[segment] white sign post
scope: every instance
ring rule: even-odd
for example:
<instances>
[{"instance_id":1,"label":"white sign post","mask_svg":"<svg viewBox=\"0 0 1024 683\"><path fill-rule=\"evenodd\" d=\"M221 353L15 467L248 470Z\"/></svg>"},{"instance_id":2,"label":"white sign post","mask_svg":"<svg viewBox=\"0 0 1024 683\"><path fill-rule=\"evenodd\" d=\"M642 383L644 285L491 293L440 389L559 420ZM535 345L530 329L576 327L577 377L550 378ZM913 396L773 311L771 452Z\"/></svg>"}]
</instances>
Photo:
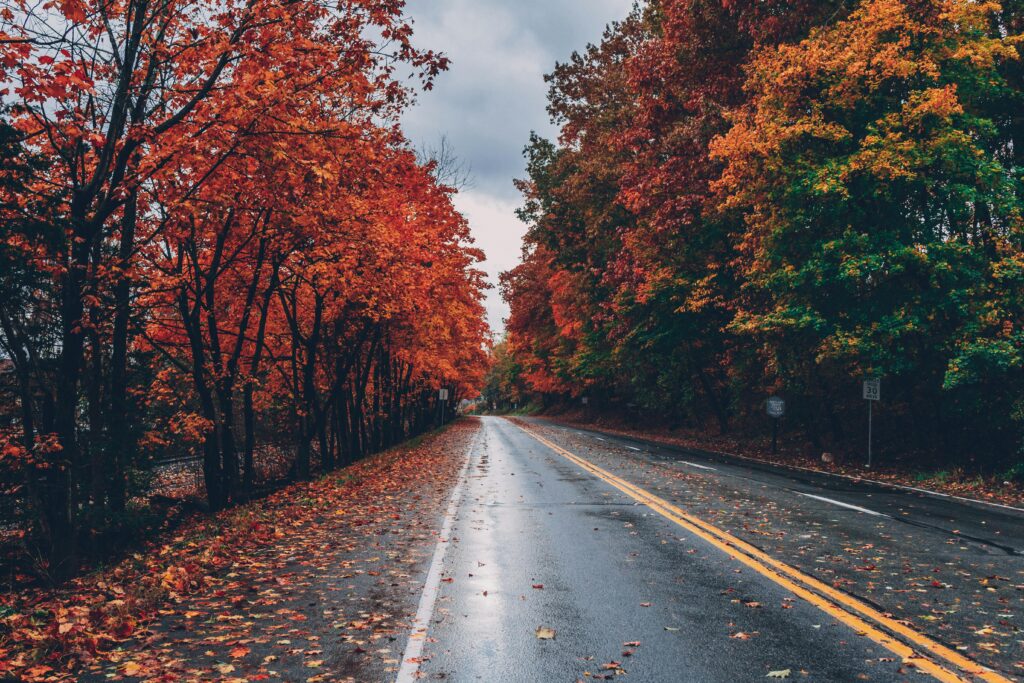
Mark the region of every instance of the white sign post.
<instances>
[{"instance_id":1,"label":"white sign post","mask_svg":"<svg viewBox=\"0 0 1024 683\"><path fill-rule=\"evenodd\" d=\"M873 406L874 402L880 401L880 380L876 379L871 379L863 381L863 398L868 401L869 408L868 433L868 450L867 467L870 469L872 465L872 452Z\"/></svg>"},{"instance_id":2,"label":"white sign post","mask_svg":"<svg viewBox=\"0 0 1024 683\"><path fill-rule=\"evenodd\" d=\"M772 418L772 453L777 454L777 445L778 425L779 419L785 415L786 405L785 400L776 396L768 397L766 404L766 411L769 417Z\"/></svg>"},{"instance_id":3,"label":"white sign post","mask_svg":"<svg viewBox=\"0 0 1024 683\"><path fill-rule=\"evenodd\" d=\"M445 406L449 398L449 390L446 388L441 388L439 391L439 396L441 408L441 424L443 425L445 421Z\"/></svg>"}]
</instances>

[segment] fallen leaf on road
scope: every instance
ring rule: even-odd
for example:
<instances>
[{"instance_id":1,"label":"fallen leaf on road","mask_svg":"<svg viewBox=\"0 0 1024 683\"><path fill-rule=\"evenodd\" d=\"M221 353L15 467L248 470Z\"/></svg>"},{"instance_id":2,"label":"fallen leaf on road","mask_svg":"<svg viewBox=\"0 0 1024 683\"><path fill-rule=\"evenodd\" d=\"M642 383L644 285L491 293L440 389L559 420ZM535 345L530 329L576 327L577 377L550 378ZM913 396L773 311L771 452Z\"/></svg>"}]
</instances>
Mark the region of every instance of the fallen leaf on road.
<instances>
[{"instance_id":1,"label":"fallen leaf on road","mask_svg":"<svg viewBox=\"0 0 1024 683\"><path fill-rule=\"evenodd\" d=\"M544 584L533 584L531 588L536 589L540 590L544 589Z\"/></svg>"},{"instance_id":2,"label":"fallen leaf on road","mask_svg":"<svg viewBox=\"0 0 1024 683\"><path fill-rule=\"evenodd\" d=\"M537 628L535 632L536 638L544 640L550 640L555 639L556 635L556 631L551 628L542 626Z\"/></svg>"},{"instance_id":3,"label":"fallen leaf on road","mask_svg":"<svg viewBox=\"0 0 1024 683\"><path fill-rule=\"evenodd\" d=\"M622 668L621 663L615 661L611 661L611 662L601 665L600 669L603 671L609 671L613 672L617 675L623 675L627 672Z\"/></svg>"}]
</instances>

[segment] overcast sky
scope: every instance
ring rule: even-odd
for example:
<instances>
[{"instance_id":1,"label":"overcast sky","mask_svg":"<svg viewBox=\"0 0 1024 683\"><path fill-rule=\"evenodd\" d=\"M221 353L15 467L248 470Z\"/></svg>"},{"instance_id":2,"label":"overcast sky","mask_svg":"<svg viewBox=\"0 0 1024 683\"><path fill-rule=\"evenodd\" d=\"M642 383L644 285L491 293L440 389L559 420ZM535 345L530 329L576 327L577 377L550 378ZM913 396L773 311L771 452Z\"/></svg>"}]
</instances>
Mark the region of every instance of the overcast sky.
<instances>
[{"instance_id":1,"label":"overcast sky","mask_svg":"<svg viewBox=\"0 0 1024 683\"><path fill-rule=\"evenodd\" d=\"M551 71L556 61L565 61L571 53L599 40L606 24L626 17L633 0L408 0L407 13L413 18L417 46L444 52L452 61L451 69L440 77L433 91L421 94L418 104L404 118L405 131L417 146L437 144L443 136L472 172L473 186L456 197L457 208L469 219L477 244L489 256L485 268L496 287L498 274L518 263L524 226L513 215L520 202L512 180L525 175L522 152L532 129L550 138L555 135L546 113L546 87L542 76ZM492 329L499 331L508 311L496 288L489 293L487 308Z\"/></svg>"}]
</instances>

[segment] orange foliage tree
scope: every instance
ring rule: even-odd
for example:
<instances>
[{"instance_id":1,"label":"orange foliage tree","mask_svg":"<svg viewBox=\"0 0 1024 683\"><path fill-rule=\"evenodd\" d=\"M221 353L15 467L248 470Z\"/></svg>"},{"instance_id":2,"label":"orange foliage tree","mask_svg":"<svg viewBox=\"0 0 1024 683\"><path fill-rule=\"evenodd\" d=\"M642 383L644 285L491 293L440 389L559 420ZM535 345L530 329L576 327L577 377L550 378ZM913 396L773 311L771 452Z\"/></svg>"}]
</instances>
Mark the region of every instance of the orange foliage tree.
<instances>
[{"instance_id":1,"label":"orange foliage tree","mask_svg":"<svg viewBox=\"0 0 1024 683\"><path fill-rule=\"evenodd\" d=\"M316 1L64 0L42 5L17 1L0 16L0 66L12 86L6 94L3 255L5 276L0 343L17 376L19 413L5 437L30 514L31 536L55 577L73 572L82 555L98 555L121 526L141 472L156 458L186 454L191 443L200 451L207 499L214 510L248 496L256 483L258 454L273 444L293 454L292 474L301 477L390 444L431 422L441 385L466 392L477 383L485 332L480 301L482 284L464 221L451 206L451 192L413 155L396 124L397 116L412 99L408 70L426 87L448 63L444 56L415 48L400 0L358 0L337 4Z\"/></svg>"},{"instance_id":2,"label":"orange foliage tree","mask_svg":"<svg viewBox=\"0 0 1024 683\"><path fill-rule=\"evenodd\" d=\"M675 427L758 430L765 426L764 399L776 392L788 398L787 424L820 450L855 450L863 412L858 383L868 375L885 378L887 445L961 466L964 451L979 469L1022 478L1024 338L1021 334L1022 187L1024 75L1021 4L954 0L729 0L649 0L550 75L549 112L561 129L558 141L530 140L522 217L528 225L526 262L504 278L511 313L508 347L538 394L587 393L593 406L622 412L630 406Z\"/></svg>"}]
</instances>

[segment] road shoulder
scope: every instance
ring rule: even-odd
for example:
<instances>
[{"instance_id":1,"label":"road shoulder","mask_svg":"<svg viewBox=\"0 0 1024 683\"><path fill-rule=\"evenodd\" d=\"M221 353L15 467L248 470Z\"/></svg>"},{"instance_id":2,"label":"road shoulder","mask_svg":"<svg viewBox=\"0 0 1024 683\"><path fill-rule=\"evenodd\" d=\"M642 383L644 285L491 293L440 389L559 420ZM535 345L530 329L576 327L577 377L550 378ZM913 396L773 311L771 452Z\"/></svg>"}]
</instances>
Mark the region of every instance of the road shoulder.
<instances>
[{"instance_id":1,"label":"road shoulder","mask_svg":"<svg viewBox=\"0 0 1024 683\"><path fill-rule=\"evenodd\" d=\"M116 567L79 579L61 590L7 598L4 639L0 641L0 673L28 681L69 680L230 681L273 680L335 681L382 680L396 673L451 488L462 465L467 445L479 427L476 420L465 419L440 432L366 460L312 482L292 485L265 499L184 525L173 535Z\"/></svg>"}]
</instances>

